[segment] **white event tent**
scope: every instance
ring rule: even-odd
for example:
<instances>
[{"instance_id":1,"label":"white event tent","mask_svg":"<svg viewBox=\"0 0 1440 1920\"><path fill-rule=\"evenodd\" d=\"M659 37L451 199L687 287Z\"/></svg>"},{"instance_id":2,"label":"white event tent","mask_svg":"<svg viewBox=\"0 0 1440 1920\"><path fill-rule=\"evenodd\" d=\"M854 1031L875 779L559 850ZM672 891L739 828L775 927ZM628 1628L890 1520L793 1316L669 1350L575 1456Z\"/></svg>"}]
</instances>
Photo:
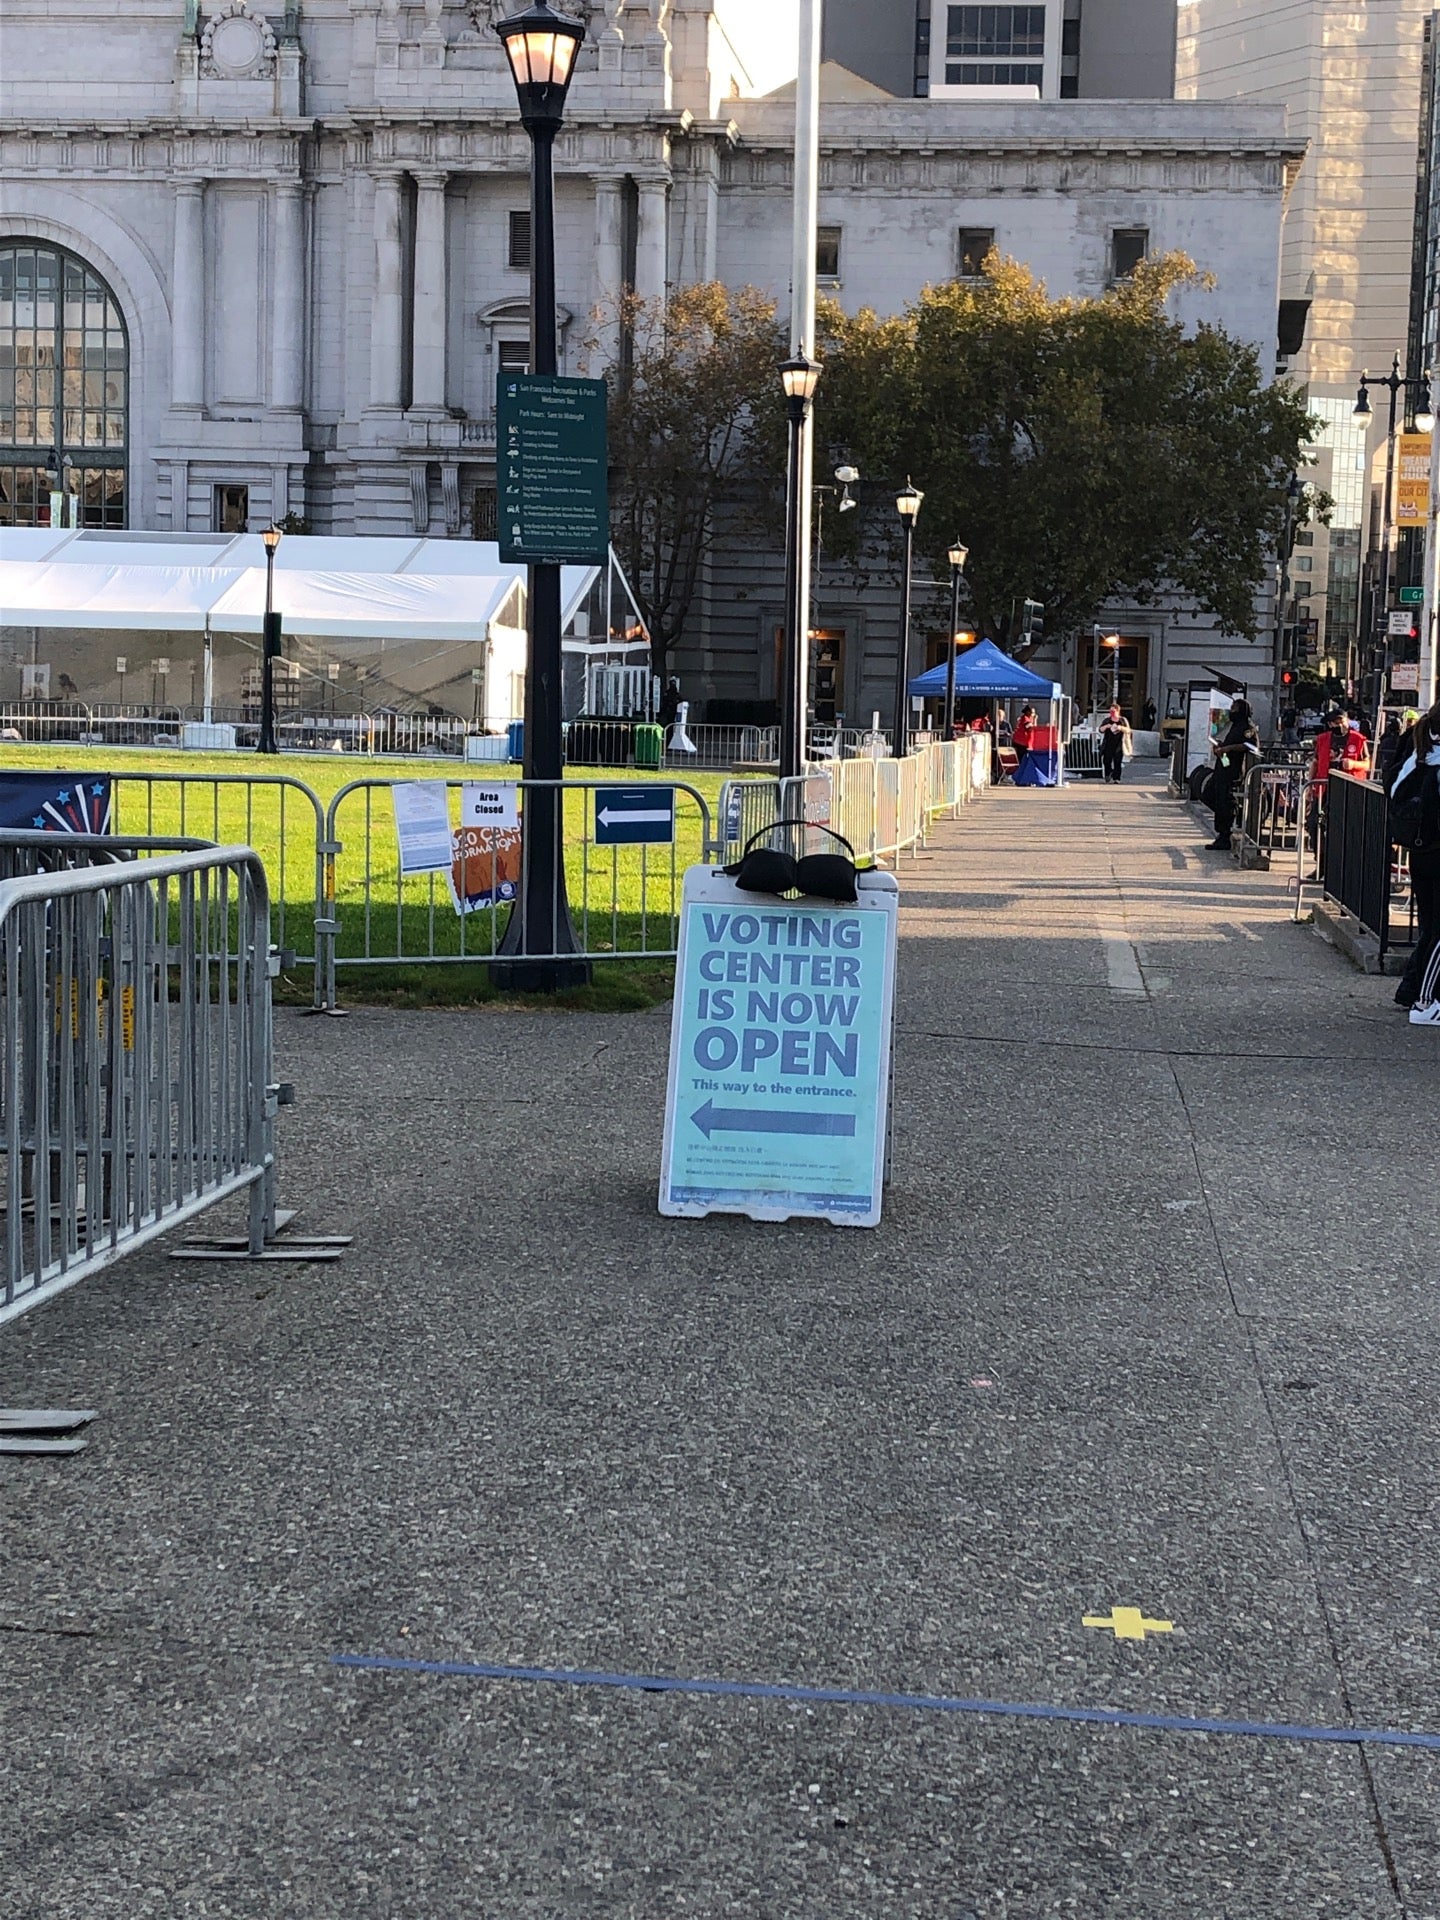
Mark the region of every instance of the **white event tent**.
<instances>
[{"instance_id":1,"label":"white event tent","mask_svg":"<svg viewBox=\"0 0 1440 1920\"><path fill-rule=\"evenodd\" d=\"M522 711L526 569L501 560L496 543L462 540L286 535L275 555L274 607L280 613L292 675L334 683L344 675L357 704L461 713L498 728ZM258 651L266 597L265 552L261 536L0 528L0 627L31 630L31 654L39 658L39 639L77 698L92 704L114 697L115 662L106 635L147 633L158 643L198 636L203 655L207 707L217 677L222 701L237 700ZM562 609L566 651L592 661L644 661L648 642L632 596L612 553L609 566L562 568Z\"/></svg>"}]
</instances>

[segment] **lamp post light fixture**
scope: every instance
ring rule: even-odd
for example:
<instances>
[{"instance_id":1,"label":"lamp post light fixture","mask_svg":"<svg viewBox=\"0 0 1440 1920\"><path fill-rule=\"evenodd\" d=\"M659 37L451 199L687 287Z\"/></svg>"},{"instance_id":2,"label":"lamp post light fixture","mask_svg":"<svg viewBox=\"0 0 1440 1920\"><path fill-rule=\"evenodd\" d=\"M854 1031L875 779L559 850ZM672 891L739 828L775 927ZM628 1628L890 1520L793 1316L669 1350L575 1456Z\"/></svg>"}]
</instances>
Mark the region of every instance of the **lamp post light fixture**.
<instances>
[{"instance_id":1,"label":"lamp post light fixture","mask_svg":"<svg viewBox=\"0 0 1440 1920\"><path fill-rule=\"evenodd\" d=\"M262 634L261 703L258 752L273 755L277 750L275 732L274 694L274 661L281 649L281 616L275 612L273 603L274 567L276 553L282 537L282 529L272 523L262 534L266 555L266 596Z\"/></svg>"},{"instance_id":2,"label":"lamp post light fixture","mask_svg":"<svg viewBox=\"0 0 1440 1920\"><path fill-rule=\"evenodd\" d=\"M1092 663L1090 681L1091 713L1099 713L1102 662L1102 648L1118 648L1122 642L1120 636L1114 633L1102 636L1098 621L1092 627Z\"/></svg>"},{"instance_id":3,"label":"lamp post light fixture","mask_svg":"<svg viewBox=\"0 0 1440 1920\"><path fill-rule=\"evenodd\" d=\"M491 969L496 983L513 989L552 992L590 980L590 964L579 951L569 912L563 854L563 794L558 784L563 776L561 570L559 564L537 563L528 566L528 652L524 702L523 777L530 782L524 800L521 891L498 950L507 963ZM521 120L531 145L530 368L536 376L558 374L553 153L585 24L540 2L495 24L511 67Z\"/></svg>"},{"instance_id":4,"label":"lamp post light fixture","mask_svg":"<svg viewBox=\"0 0 1440 1920\"><path fill-rule=\"evenodd\" d=\"M1102 644L1111 653L1111 674L1112 682L1111 703L1118 706L1120 689L1119 674L1119 652L1123 644L1122 636L1116 632L1104 637Z\"/></svg>"},{"instance_id":5,"label":"lamp post light fixture","mask_svg":"<svg viewBox=\"0 0 1440 1920\"><path fill-rule=\"evenodd\" d=\"M788 443L786 506L784 616L781 670L781 729L779 765L781 779L798 777L806 767L806 685L808 658L808 611L802 603L800 555L804 428L822 368L802 353L781 362L779 369L787 409Z\"/></svg>"},{"instance_id":6,"label":"lamp post light fixture","mask_svg":"<svg viewBox=\"0 0 1440 1920\"><path fill-rule=\"evenodd\" d=\"M1398 351L1387 376L1370 376L1362 370L1352 417L1368 424L1372 416L1369 392L1371 386L1385 387L1389 394L1379 576L1372 604L1372 631L1388 626L1392 557L1395 530L1393 520L1394 472L1399 397L1414 392L1415 406L1410 416L1418 433L1431 433L1435 423L1428 368L1418 377L1402 375ZM1383 635L1383 655L1376 683L1374 738L1379 738L1390 659L1390 639L1387 630ZM1362 659L1369 663L1372 648L1363 634L1357 636Z\"/></svg>"},{"instance_id":7,"label":"lamp post light fixture","mask_svg":"<svg viewBox=\"0 0 1440 1920\"><path fill-rule=\"evenodd\" d=\"M956 540L947 551L951 570L951 614L942 728L942 738L947 741L953 738L954 727L956 652L959 641L959 610L961 581L968 556L968 547Z\"/></svg>"},{"instance_id":8,"label":"lamp post light fixture","mask_svg":"<svg viewBox=\"0 0 1440 1920\"><path fill-rule=\"evenodd\" d=\"M896 494L896 509L902 523L903 543L902 587L892 748L892 757L903 758L908 751L909 669L913 546L915 526L924 496L907 478L906 486Z\"/></svg>"}]
</instances>

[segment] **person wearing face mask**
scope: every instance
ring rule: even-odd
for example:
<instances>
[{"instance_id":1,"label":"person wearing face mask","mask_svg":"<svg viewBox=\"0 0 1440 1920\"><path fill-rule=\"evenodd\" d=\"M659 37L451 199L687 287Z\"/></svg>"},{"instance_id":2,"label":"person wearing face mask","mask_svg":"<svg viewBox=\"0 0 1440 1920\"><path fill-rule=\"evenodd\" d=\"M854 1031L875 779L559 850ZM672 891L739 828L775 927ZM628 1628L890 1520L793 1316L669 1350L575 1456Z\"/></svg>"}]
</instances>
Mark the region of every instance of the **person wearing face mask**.
<instances>
[{"instance_id":1,"label":"person wearing face mask","mask_svg":"<svg viewBox=\"0 0 1440 1920\"><path fill-rule=\"evenodd\" d=\"M1211 795L1215 824L1215 838L1208 846L1210 850L1229 851L1231 847L1237 792L1241 792L1250 766L1259 753L1259 739L1248 701L1237 699L1232 702L1227 731L1214 743L1215 765Z\"/></svg>"}]
</instances>

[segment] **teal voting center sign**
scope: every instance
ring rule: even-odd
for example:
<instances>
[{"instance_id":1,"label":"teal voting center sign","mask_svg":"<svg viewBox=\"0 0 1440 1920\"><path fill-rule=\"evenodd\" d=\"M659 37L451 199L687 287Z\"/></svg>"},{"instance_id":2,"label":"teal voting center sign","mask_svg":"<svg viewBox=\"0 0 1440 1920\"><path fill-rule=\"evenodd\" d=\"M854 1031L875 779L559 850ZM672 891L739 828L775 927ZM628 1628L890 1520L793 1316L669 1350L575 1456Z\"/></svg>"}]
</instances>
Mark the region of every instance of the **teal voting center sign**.
<instances>
[{"instance_id":1,"label":"teal voting center sign","mask_svg":"<svg viewBox=\"0 0 1440 1920\"><path fill-rule=\"evenodd\" d=\"M740 891L724 873L696 868L686 875L672 1032L660 1210L671 1216L740 1211L762 1221L808 1215L850 1225L875 1225L881 1216L899 889L890 874L863 873L854 906L807 899L789 901Z\"/></svg>"}]
</instances>

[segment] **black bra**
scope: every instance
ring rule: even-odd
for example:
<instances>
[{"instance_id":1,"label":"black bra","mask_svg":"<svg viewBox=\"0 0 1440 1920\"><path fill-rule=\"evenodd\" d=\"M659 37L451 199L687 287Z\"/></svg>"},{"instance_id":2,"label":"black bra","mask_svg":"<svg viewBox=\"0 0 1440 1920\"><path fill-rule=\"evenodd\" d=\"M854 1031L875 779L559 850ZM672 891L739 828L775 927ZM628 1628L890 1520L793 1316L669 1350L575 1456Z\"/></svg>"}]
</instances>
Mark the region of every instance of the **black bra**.
<instances>
[{"instance_id":1,"label":"black bra","mask_svg":"<svg viewBox=\"0 0 1440 1920\"><path fill-rule=\"evenodd\" d=\"M857 871L849 841L829 828L794 820L781 820L751 836L739 861L723 868L740 889L779 896L791 893L848 904L857 900ZM826 852L797 857L776 847L755 847L755 841L782 828L797 828L802 833L823 832L847 849L845 854Z\"/></svg>"}]
</instances>

